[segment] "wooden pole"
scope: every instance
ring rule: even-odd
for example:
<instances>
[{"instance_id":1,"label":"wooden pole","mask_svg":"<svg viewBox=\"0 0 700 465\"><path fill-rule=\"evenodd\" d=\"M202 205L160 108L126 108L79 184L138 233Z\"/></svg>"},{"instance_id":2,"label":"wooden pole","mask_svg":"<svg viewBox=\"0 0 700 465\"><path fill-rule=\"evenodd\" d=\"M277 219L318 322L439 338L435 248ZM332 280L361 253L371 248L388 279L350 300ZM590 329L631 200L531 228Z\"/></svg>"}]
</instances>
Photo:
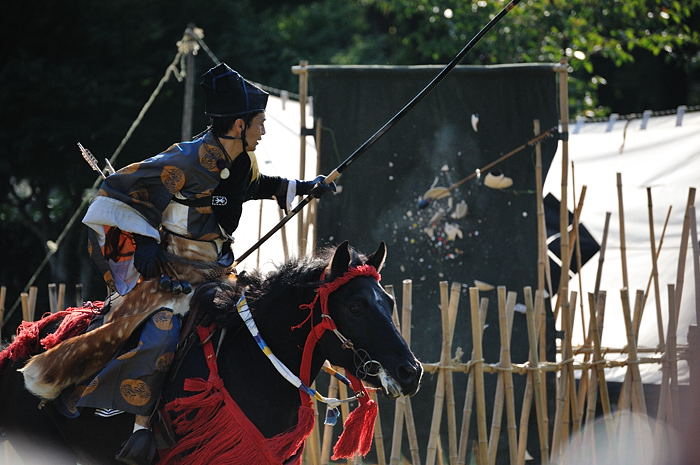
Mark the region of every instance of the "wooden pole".
<instances>
[{"instance_id":1,"label":"wooden pole","mask_svg":"<svg viewBox=\"0 0 700 465\"><path fill-rule=\"evenodd\" d=\"M499 372L493 410L488 455L490 465L495 465L502 421L502 415L504 403L508 404L506 408L508 425L507 429L509 445L509 453L510 463L514 465L516 461L517 451L517 433L515 423L514 392L511 368L510 346L513 317L513 308L507 309L506 300L506 289L503 285L497 288L498 298L499 324L499 332L501 348L499 364L504 371ZM515 303L513 298L512 303Z\"/></svg>"},{"instance_id":2,"label":"wooden pole","mask_svg":"<svg viewBox=\"0 0 700 465\"><path fill-rule=\"evenodd\" d=\"M657 263L658 257L656 249L656 242L654 229L653 208L653 204L651 188L647 187L646 189L648 202L648 211L649 231L652 261L652 273L654 288L658 336L658 345L663 346L664 342L663 325L662 317L661 300L658 276L658 270ZM648 295L648 289L646 293Z\"/></svg>"},{"instance_id":3,"label":"wooden pole","mask_svg":"<svg viewBox=\"0 0 700 465\"><path fill-rule=\"evenodd\" d=\"M403 423L405 408L404 397L398 397L395 402L392 439L391 443L390 460L390 465L400 465L402 456L401 452L402 446ZM393 285L386 285L385 290L394 300L394 306L392 312L392 318L397 329L402 332L402 326L399 320L396 305L396 298ZM405 298L405 292L402 301L402 305L406 305ZM404 291L406 284L404 280Z\"/></svg>"},{"instance_id":4,"label":"wooden pole","mask_svg":"<svg viewBox=\"0 0 700 465\"><path fill-rule=\"evenodd\" d=\"M472 330L472 339L474 351L473 367L475 382L474 381L477 410L478 453L479 461L483 465L487 464L487 454L488 448L486 422L485 394L484 387L483 368L482 335L483 327L481 327L479 313L479 292L477 287L470 287L471 322Z\"/></svg>"},{"instance_id":5,"label":"wooden pole","mask_svg":"<svg viewBox=\"0 0 700 465\"><path fill-rule=\"evenodd\" d=\"M419 445L416 431L411 399L403 396L403 412L412 460L413 465L421 465L419 450ZM401 331L403 337L410 348L412 321L412 282L409 278L403 281L402 302L402 311L401 320L402 324Z\"/></svg>"},{"instance_id":6,"label":"wooden pole","mask_svg":"<svg viewBox=\"0 0 700 465\"><path fill-rule=\"evenodd\" d=\"M65 297L66 287L65 283L59 283L58 285L57 304L57 311L60 311L65 310L66 306L65 305ZM80 298L82 299L82 295Z\"/></svg>"},{"instance_id":7,"label":"wooden pole","mask_svg":"<svg viewBox=\"0 0 700 465\"><path fill-rule=\"evenodd\" d=\"M599 252L599 257L594 289L594 293L596 296L600 289L600 285L602 276L603 266L607 242L611 212L606 212L603 234L601 244L601 248Z\"/></svg>"},{"instance_id":8,"label":"wooden pole","mask_svg":"<svg viewBox=\"0 0 700 465\"><path fill-rule=\"evenodd\" d=\"M627 361L630 374L630 388L629 393L633 412L646 415L646 407L641 379L638 362L637 349L635 330L631 315L628 290L623 288L620 292L624 320L625 324L628 348L629 352Z\"/></svg>"},{"instance_id":9,"label":"wooden pole","mask_svg":"<svg viewBox=\"0 0 700 465\"><path fill-rule=\"evenodd\" d=\"M50 309L51 314L57 312L57 287L56 283L48 283L48 297Z\"/></svg>"},{"instance_id":10,"label":"wooden pole","mask_svg":"<svg viewBox=\"0 0 700 465\"><path fill-rule=\"evenodd\" d=\"M695 192L695 188L690 187L689 190L682 231L681 238L675 289L676 294L674 299L676 307L675 314L676 321L674 323L675 327L677 328L684 283L685 267L688 243L688 238L690 230L691 212L694 206Z\"/></svg>"},{"instance_id":11,"label":"wooden pole","mask_svg":"<svg viewBox=\"0 0 700 465\"><path fill-rule=\"evenodd\" d=\"M694 286L695 290L694 295L695 299L696 321L696 325L700 324L700 250L700 245L698 242L698 238L696 216L696 211L694 205L690 208L690 226L692 250L694 277Z\"/></svg>"},{"instance_id":12,"label":"wooden pole","mask_svg":"<svg viewBox=\"0 0 700 465\"><path fill-rule=\"evenodd\" d=\"M580 241L580 232L579 228L580 218L579 216L580 212L576 210L573 220L573 229L575 240L575 252L579 292L582 297L580 300L580 304L581 326L583 338L585 341L586 333L585 316L584 314L582 278L582 257ZM576 194L575 171L574 161L571 162L572 184L573 202L577 205ZM582 188L581 197L584 197L587 189L587 185L583 185Z\"/></svg>"},{"instance_id":13,"label":"wooden pole","mask_svg":"<svg viewBox=\"0 0 700 465\"><path fill-rule=\"evenodd\" d=\"M669 359L670 385L670 394L669 398L670 404L670 423L676 427L680 427L680 419L678 397L679 392L678 383L676 336L677 331L678 313L678 302L674 302L678 295L678 290L669 285L668 287L669 293L669 307L674 314L669 315L671 323L669 323L669 332L667 339Z\"/></svg>"},{"instance_id":14,"label":"wooden pole","mask_svg":"<svg viewBox=\"0 0 700 465\"><path fill-rule=\"evenodd\" d=\"M82 292L82 284L79 283L75 285L75 300L77 308L82 306L84 302ZM60 302L61 290L59 285L59 304Z\"/></svg>"},{"instance_id":15,"label":"wooden pole","mask_svg":"<svg viewBox=\"0 0 700 465\"><path fill-rule=\"evenodd\" d=\"M376 417L374 431L374 441L377 457L378 465L386 465L386 456L384 446L384 441L382 429L381 419L381 415L378 414ZM376 391L369 391L371 397L378 405L378 401Z\"/></svg>"},{"instance_id":16,"label":"wooden pole","mask_svg":"<svg viewBox=\"0 0 700 465\"><path fill-rule=\"evenodd\" d=\"M538 241L538 260L537 262L538 290L544 290L545 282L545 268L547 261L546 229L543 199L543 184L541 144L538 142L535 146L535 179L536 201L537 219ZM541 133L539 118L533 121L533 131L536 135Z\"/></svg>"},{"instance_id":17,"label":"wooden pole","mask_svg":"<svg viewBox=\"0 0 700 465\"><path fill-rule=\"evenodd\" d=\"M437 443L440 433L440 425L442 417L443 404L446 396L449 398L448 387L452 387L452 372L446 368L451 364L450 353L454 328L452 313L456 314L456 310L461 284L453 283L451 297L448 293L448 284L445 280L439 283L440 289L440 304L442 327L442 344L441 357L432 416L429 440L427 450L426 464L434 465L437 451ZM450 456L457 457L456 444L456 421L454 417L454 398L452 393L452 418L447 421L455 429L447 432L450 437L449 444ZM449 300L453 297L454 304ZM453 313L451 307L455 307Z\"/></svg>"},{"instance_id":18,"label":"wooden pole","mask_svg":"<svg viewBox=\"0 0 700 465\"><path fill-rule=\"evenodd\" d=\"M190 140L192 133L192 127L194 100L194 93L196 77L195 66L195 56L194 54L198 47L198 45L194 37L192 36L195 25L191 23L188 25L182 40L184 44L182 48L186 50L184 55L185 67L185 74L184 95L182 121L181 140L186 141Z\"/></svg>"},{"instance_id":19,"label":"wooden pole","mask_svg":"<svg viewBox=\"0 0 700 465\"><path fill-rule=\"evenodd\" d=\"M469 433L474 400L474 377L473 370L469 369L467 383L465 394L465 398L462 415L462 423L460 431L460 436L457 465L465 465L466 461L467 450L469 443ZM488 309L488 298L482 298L479 309L480 327L483 332L486 317ZM475 354L474 345L472 344L471 360L476 360ZM479 448L472 447L473 451Z\"/></svg>"},{"instance_id":20,"label":"wooden pole","mask_svg":"<svg viewBox=\"0 0 700 465\"><path fill-rule=\"evenodd\" d=\"M300 73L299 71L299 96L300 118L300 144L299 179L303 180L306 176L306 111L308 95L308 73L306 69L309 61L303 60L299 62ZM298 237L298 256L303 257L306 252L306 238L303 233L304 227L304 212L303 210L298 213L297 227Z\"/></svg>"},{"instance_id":21,"label":"wooden pole","mask_svg":"<svg viewBox=\"0 0 700 465\"><path fill-rule=\"evenodd\" d=\"M620 172L616 173L617 185L618 208L619 224L620 249L622 269L623 287L625 288L629 288L628 272L626 253L626 238L625 229L624 208L622 188L622 176Z\"/></svg>"},{"instance_id":22,"label":"wooden pole","mask_svg":"<svg viewBox=\"0 0 700 465\"><path fill-rule=\"evenodd\" d=\"M542 464L549 464L549 451L548 428L545 421L544 410L544 406L547 400L542 395L544 391L542 390L543 378L542 373L539 368L539 356L537 346L537 334L535 308L532 297L532 292L530 287L524 287L524 299L526 307L527 326L529 346L529 362L532 369L531 374L535 401L540 449L540 459ZM536 296L543 296L540 292ZM525 447L521 442L520 447Z\"/></svg>"},{"instance_id":23,"label":"wooden pole","mask_svg":"<svg viewBox=\"0 0 700 465\"><path fill-rule=\"evenodd\" d=\"M286 231L286 225L281 228L281 237L283 252L284 259L285 261L289 260L289 249L287 236ZM284 217L284 212L280 209L278 209L278 213L280 220Z\"/></svg>"},{"instance_id":24,"label":"wooden pole","mask_svg":"<svg viewBox=\"0 0 700 465\"><path fill-rule=\"evenodd\" d=\"M323 431L321 451L321 465L328 465L330 460L331 450L331 444L333 437L333 425L324 425ZM330 379L328 395L330 397L335 397L338 392L338 379L331 375Z\"/></svg>"},{"instance_id":25,"label":"wooden pole","mask_svg":"<svg viewBox=\"0 0 700 465\"><path fill-rule=\"evenodd\" d=\"M318 401L313 402L314 423L314 427L306 441L304 453L305 451L307 458L306 462L310 465L320 465L320 455L321 451L320 438L318 423ZM315 382L311 386L316 389Z\"/></svg>"},{"instance_id":26,"label":"wooden pole","mask_svg":"<svg viewBox=\"0 0 700 465\"><path fill-rule=\"evenodd\" d=\"M6 293L7 291L6 286L1 286L0 289L0 340L2 333L2 329L4 325L4 315L5 311Z\"/></svg>"},{"instance_id":27,"label":"wooden pole","mask_svg":"<svg viewBox=\"0 0 700 465\"><path fill-rule=\"evenodd\" d=\"M445 383L448 429L448 451L451 464L455 464L457 460L457 438L456 415L456 410L454 394L453 375L453 371L446 371ZM462 284L458 282L453 282L450 289L450 297L448 307L448 324L447 363L451 365L452 361L451 356L456 317L461 293Z\"/></svg>"}]
</instances>

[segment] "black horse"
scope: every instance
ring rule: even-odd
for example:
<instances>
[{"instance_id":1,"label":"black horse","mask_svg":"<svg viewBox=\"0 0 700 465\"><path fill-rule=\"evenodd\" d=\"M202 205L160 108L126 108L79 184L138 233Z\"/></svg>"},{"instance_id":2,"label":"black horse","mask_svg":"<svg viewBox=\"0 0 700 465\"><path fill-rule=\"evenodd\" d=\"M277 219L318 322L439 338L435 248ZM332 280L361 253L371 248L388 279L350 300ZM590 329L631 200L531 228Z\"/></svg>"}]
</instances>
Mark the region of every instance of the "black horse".
<instances>
[{"instance_id":1,"label":"black horse","mask_svg":"<svg viewBox=\"0 0 700 465\"><path fill-rule=\"evenodd\" d=\"M264 277L259 273L243 274L234 287L223 283L209 283L200 286L193 300L226 334L219 348L217 363L226 390L264 437L269 438L296 426L300 398L299 391L278 373L258 346L233 308L240 293L240 286L245 286L248 302L259 330L272 351L285 365L298 374L305 342L310 329L310 323L301 324L310 312L300 310L300 305L312 303L319 285L332 282L361 265L370 265L380 271L386 256L386 247L382 242L376 252L367 257L356 252L345 243L317 258L290 261ZM313 353L310 374L313 381L326 360L356 375L368 384L381 388L390 397L417 393L423 369L392 323L393 301L373 276L358 275L329 295L328 312L342 335L352 342L343 344L337 335L329 331L320 338ZM105 418L93 415L91 409L85 409L79 418L72 420L60 415L49 402L42 410L37 409L38 400L24 389L21 374L10 368L0 374L0 427L27 463L76 464L98 464L115 463L114 455L131 431L132 419L128 414ZM176 376L164 393L164 402L180 395L184 378L207 378L208 371L200 344L194 344L185 357ZM320 305L314 305L311 321L318 322L322 319Z\"/></svg>"}]
</instances>

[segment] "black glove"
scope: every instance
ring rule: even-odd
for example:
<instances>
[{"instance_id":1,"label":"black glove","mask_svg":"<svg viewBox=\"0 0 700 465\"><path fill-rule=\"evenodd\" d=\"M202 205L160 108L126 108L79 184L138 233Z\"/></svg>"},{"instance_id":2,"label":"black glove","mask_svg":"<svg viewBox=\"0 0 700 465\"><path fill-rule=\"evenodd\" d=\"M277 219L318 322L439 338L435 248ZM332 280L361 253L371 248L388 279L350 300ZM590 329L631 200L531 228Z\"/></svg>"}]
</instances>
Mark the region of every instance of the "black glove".
<instances>
[{"instance_id":1,"label":"black glove","mask_svg":"<svg viewBox=\"0 0 700 465\"><path fill-rule=\"evenodd\" d=\"M159 245L156 240L150 237L137 234L132 234L136 245L133 260L134 266L144 279L150 279L160 276L161 272L161 258Z\"/></svg>"},{"instance_id":2,"label":"black glove","mask_svg":"<svg viewBox=\"0 0 700 465\"><path fill-rule=\"evenodd\" d=\"M316 198L319 198L327 192L336 192L336 184L333 182L327 184L323 181L327 178L321 174L311 181L297 181L296 194L299 195L311 195Z\"/></svg>"}]
</instances>

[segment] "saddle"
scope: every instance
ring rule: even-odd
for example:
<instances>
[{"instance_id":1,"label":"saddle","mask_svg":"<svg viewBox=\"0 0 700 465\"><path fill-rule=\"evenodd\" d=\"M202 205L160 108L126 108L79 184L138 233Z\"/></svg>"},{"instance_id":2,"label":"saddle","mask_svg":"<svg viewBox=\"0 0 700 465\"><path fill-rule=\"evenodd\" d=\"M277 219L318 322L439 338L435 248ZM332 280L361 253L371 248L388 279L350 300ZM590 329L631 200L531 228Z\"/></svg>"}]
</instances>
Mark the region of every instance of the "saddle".
<instances>
[{"instance_id":1,"label":"saddle","mask_svg":"<svg viewBox=\"0 0 700 465\"><path fill-rule=\"evenodd\" d=\"M109 304L110 309L104 316L104 324L96 329L65 340L43 353L33 356L21 370L25 381L25 387L33 394L45 400L52 400L58 397L65 388L82 382L90 378L115 357L119 350L137 328L158 309L167 308L180 315L185 315L189 310L192 293L175 295L171 292L161 290L158 279L142 282L126 295L111 298ZM192 263L211 263L212 259L210 244L191 240L177 236L168 236L167 246L170 253L184 258L183 263L171 262L169 268L174 275L189 282L195 287L210 279L211 268L192 266ZM235 274L219 275L219 280L235 280Z\"/></svg>"}]
</instances>

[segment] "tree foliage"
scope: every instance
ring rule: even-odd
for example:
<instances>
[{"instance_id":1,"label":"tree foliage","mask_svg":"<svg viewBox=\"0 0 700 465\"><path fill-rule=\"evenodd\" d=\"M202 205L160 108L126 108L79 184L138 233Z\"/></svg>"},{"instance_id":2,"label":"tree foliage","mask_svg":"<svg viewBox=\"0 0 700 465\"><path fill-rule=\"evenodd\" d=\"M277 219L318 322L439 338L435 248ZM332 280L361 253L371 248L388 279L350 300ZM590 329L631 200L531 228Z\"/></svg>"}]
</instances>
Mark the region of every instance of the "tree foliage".
<instances>
[{"instance_id":1,"label":"tree foliage","mask_svg":"<svg viewBox=\"0 0 700 465\"><path fill-rule=\"evenodd\" d=\"M9 298L17 295L65 227L96 177L79 158L75 143L80 140L102 159L114 151L175 54L177 44L188 22L205 29L205 40L216 55L252 80L295 91L296 81L289 68L304 59L317 64L408 64L445 63L505 4L504 0L465 0L440 3L426 0L253 0L196 2L184 0L114 0L109 2L36 0L6 4L0 20L7 41L0 52L0 146L4 152L0 158L0 233L4 239L0 283L10 285ZM643 82L662 65L669 64L689 81L699 80L700 0L615 0L604 2L589 0L523 0L466 58L464 63L555 62L567 55L572 68L572 112L602 112L599 97L608 88L624 94L609 97L617 103L633 97L619 90L632 81ZM117 167L158 153L179 138L183 87L173 80L164 88L120 156ZM84 230L75 226L38 281L78 282L93 279L83 248ZM670 106L662 84L638 93L657 97L646 99L665 108ZM633 61L644 62L644 79L614 80L620 70L635 70ZM205 53L199 53L197 73L212 65ZM688 85L676 98L700 99ZM206 122L199 116L194 127L199 130ZM97 298L103 289L95 284L94 291ZM201 115L201 94L196 112Z\"/></svg>"}]
</instances>

